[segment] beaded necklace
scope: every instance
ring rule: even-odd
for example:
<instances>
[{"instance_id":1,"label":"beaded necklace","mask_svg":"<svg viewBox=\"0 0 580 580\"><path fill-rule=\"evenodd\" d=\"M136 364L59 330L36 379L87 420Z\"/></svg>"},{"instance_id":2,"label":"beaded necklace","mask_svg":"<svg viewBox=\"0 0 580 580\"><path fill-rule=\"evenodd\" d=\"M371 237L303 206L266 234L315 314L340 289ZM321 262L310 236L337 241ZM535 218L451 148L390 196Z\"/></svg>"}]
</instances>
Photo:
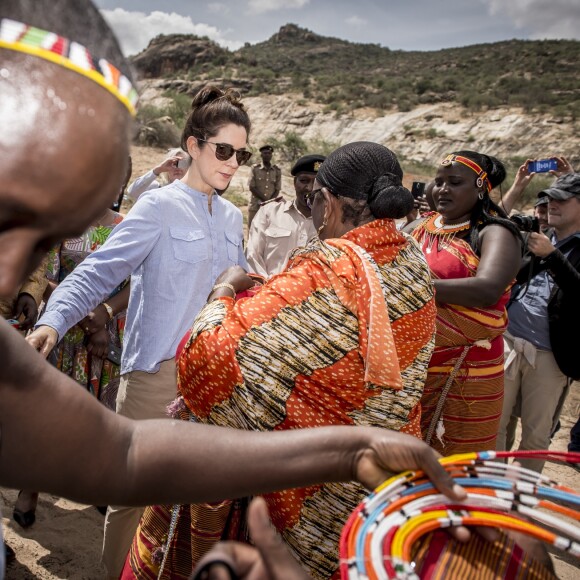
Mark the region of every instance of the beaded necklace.
<instances>
[{"instance_id":1,"label":"beaded necklace","mask_svg":"<svg viewBox=\"0 0 580 580\"><path fill-rule=\"evenodd\" d=\"M457 233L469 230L471 226L470 219L457 224L444 224L442 214L434 213L425 220L419 227L425 231L427 240L426 249L426 253L431 253L435 245L436 251L440 251L450 245Z\"/></svg>"},{"instance_id":2,"label":"beaded necklace","mask_svg":"<svg viewBox=\"0 0 580 580\"><path fill-rule=\"evenodd\" d=\"M544 451L496 452L489 451L450 456L438 460L445 470L468 494L464 502L455 502L439 493L422 471L407 471L392 478L381 485L356 508L343 529L340 544L340 571L342 580L397 579L419 579L412 560L412 546L421 536L435 529L456 527L463 525L478 525L518 531L541 540L575 557L580 559L580 494L551 480L545 476L519 466L496 462L506 458L533 458L562 461L574 464L580 460L580 454Z\"/></svg>"}]
</instances>

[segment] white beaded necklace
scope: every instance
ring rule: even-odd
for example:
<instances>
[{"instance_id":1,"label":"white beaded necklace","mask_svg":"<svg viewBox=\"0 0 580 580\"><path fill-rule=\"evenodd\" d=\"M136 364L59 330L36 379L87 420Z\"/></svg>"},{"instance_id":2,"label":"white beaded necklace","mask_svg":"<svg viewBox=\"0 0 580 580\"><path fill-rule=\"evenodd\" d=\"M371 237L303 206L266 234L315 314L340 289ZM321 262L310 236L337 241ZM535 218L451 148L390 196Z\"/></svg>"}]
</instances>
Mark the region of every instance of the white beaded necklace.
<instances>
[{"instance_id":1,"label":"white beaded necklace","mask_svg":"<svg viewBox=\"0 0 580 580\"><path fill-rule=\"evenodd\" d=\"M470 225L470 219L463 222L455 224L443 224L442 218L441 214L434 219L433 224L437 230L449 231L450 230L459 230L466 229L466 227Z\"/></svg>"}]
</instances>

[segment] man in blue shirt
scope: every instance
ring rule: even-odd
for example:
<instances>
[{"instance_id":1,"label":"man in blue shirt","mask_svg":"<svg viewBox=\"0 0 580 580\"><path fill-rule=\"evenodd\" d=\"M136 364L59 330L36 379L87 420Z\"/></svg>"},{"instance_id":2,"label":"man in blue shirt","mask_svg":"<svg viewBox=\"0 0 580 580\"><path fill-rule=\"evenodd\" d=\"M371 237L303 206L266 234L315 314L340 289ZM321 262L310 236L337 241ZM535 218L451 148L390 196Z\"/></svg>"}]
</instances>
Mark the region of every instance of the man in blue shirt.
<instances>
[{"instance_id":1,"label":"man in blue shirt","mask_svg":"<svg viewBox=\"0 0 580 580\"><path fill-rule=\"evenodd\" d=\"M498 449L505 449L507 428L519 399L521 404L522 437L519 449L548 449L553 425L557 419L571 378L580 379L580 360L577 349L580 319L577 299L580 294L580 174L571 173L561 177L549 188L541 192L538 196L548 196L548 223L553 229L552 239L541 233L530 232L527 244L529 251L533 257L520 271L508 310L509 318L508 330L504 336L506 353L504 402L498 437ZM525 458L522 463L525 467L542 472L544 461Z\"/></svg>"}]
</instances>

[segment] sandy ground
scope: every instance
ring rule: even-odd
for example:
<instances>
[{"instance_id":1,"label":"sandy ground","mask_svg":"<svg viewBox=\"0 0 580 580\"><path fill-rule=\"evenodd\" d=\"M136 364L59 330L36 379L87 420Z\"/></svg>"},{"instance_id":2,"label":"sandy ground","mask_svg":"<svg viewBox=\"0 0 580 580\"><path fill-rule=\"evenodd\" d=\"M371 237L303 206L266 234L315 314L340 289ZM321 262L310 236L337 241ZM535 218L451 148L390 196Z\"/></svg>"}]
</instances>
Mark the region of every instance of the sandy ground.
<instances>
[{"instance_id":1,"label":"sandy ground","mask_svg":"<svg viewBox=\"0 0 580 580\"><path fill-rule=\"evenodd\" d=\"M7 579L95 579L104 577L99 563L102 538L103 517L94 507L79 504L47 494L41 494L37 511L37 520L33 527L25 531L10 519L17 491L0 488L0 507L4 516L2 522L7 541L17 554L17 560L7 568ZM552 449L566 450L570 429L580 414L580 383L575 383L564 409L561 420L562 425L553 442ZM133 177L144 173L163 159L165 151L138 147L133 149ZM562 484L580 490L580 476L578 471L564 465L548 464L544 473ZM579 563L554 552L553 556L558 576L564 580L575 580L580 578ZM242 168L238 173L231 187L232 192L247 196L247 183L248 168ZM285 175L283 191L292 192L291 178Z\"/></svg>"}]
</instances>

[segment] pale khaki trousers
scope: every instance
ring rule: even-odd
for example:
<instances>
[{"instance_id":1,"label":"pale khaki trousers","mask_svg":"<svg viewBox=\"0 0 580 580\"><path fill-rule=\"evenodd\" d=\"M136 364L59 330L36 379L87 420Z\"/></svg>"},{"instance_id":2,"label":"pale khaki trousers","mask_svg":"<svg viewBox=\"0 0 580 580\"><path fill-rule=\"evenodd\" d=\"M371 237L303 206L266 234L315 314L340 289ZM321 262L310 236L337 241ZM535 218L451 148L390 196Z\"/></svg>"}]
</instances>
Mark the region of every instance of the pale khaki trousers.
<instances>
[{"instance_id":1,"label":"pale khaki trousers","mask_svg":"<svg viewBox=\"0 0 580 580\"><path fill-rule=\"evenodd\" d=\"M497 450L505 450L508 443L513 443L514 418L517 414L518 401L521 405L520 412L522 427L522 437L518 450L541 450L550 448L551 434L562 408L564 396L568 388L568 379L560 370L551 351L535 350L535 361L533 365L523 356L518 356L511 364L516 366L506 371L504 382L504 400L497 441ZM541 473L545 461L533 459L519 459L523 467L534 470ZM513 337L504 335L506 361L514 347Z\"/></svg>"},{"instance_id":2,"label":"pale khaki trousers","mask_svg":"<svg viewBox=\"0 0 580 580\"><path fill-rule=\"evenodd\" d=\"M135 371L125 374L121 378L117 399L116 413L132 419L149 419L168 418L166 407L176 397L177 389L177 384L175 360L171 359L161 363L158 373L150 373L139 371ZM109 506L107 512L105 520L102 556L102 563L106 570L108 578L119 578L140 519L143 512L143 508L116 506Z\"/></svg>"}]
</instances>

